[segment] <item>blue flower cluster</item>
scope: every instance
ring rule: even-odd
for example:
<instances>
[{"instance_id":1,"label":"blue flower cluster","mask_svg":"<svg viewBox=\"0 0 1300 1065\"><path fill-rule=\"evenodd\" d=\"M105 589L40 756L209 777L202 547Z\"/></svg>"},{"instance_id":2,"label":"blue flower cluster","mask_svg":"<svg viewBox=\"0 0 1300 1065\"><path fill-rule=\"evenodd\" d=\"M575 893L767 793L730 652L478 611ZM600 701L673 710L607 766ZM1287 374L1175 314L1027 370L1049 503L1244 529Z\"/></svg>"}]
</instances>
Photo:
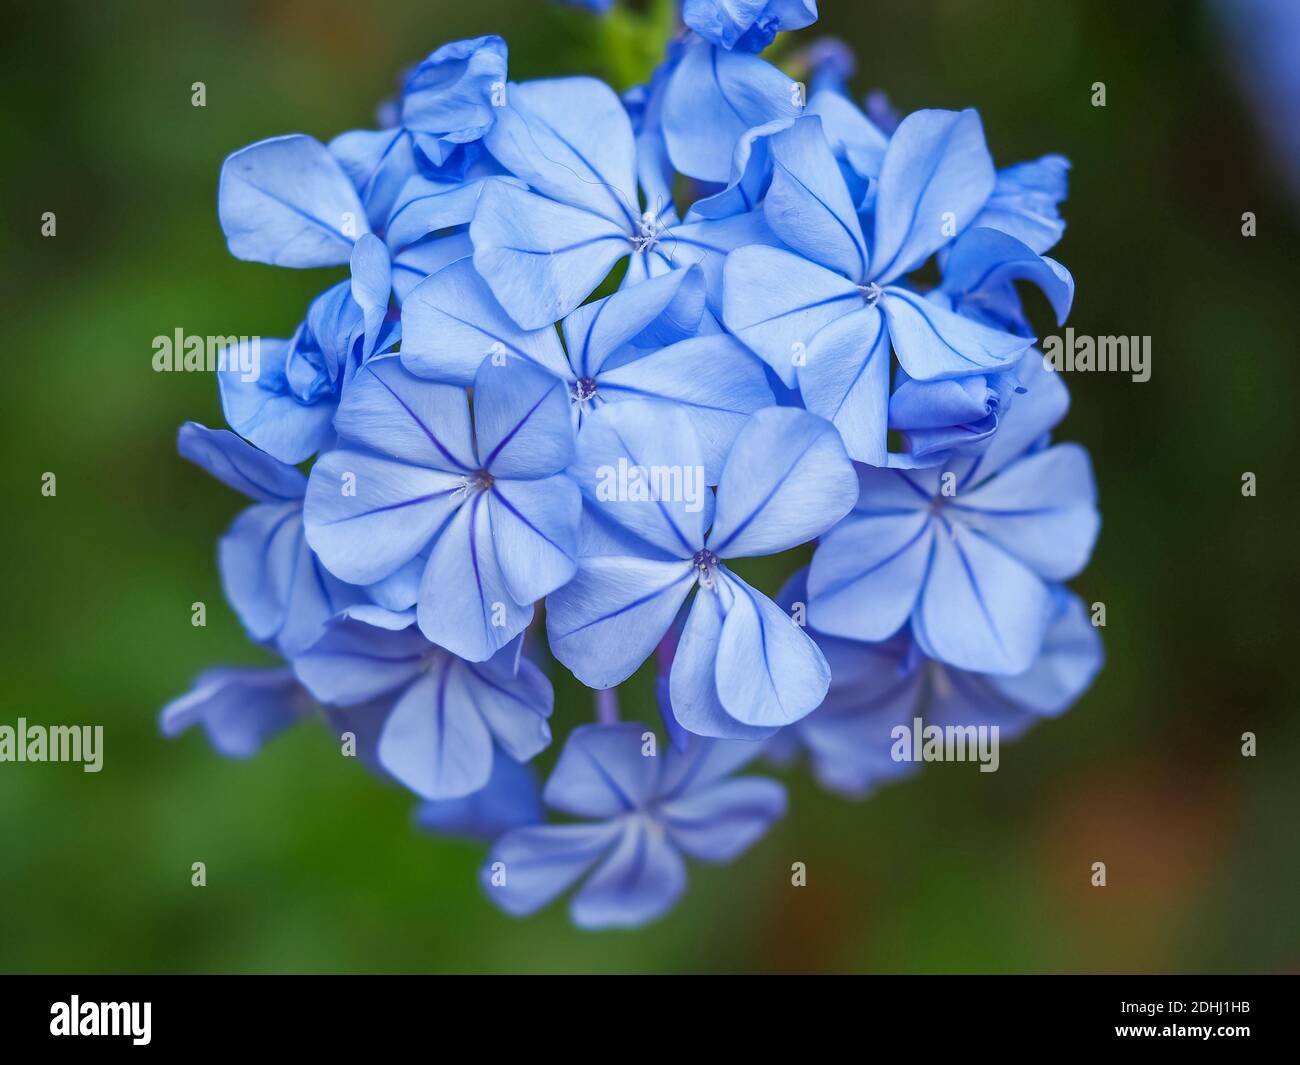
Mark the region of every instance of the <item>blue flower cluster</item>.
<instances>
[{"instance_id":1,"label":"blue flower cluster","mask_svg":"<svg viewBox=\"0 0 1300 1065\"><path fill-rule=\"evenodd\" d=\"M220 172L219 219L235 257L284 267L345 267L288 339L262 341L260 375L218 374L227 431L184 424L179 452L252 500L219 543L223 589L251 639L283 659L277 668L209 670L161 715L168 736L199 724L222 753L243 758L295 721L322 715L362 762L421 797L420 825L491 841L481 879L487 896L511 914L531 913L572 887L572 920L583 927L636 926L665 913L685 888L685 859L729 861L766 832L787 805L779 782L736 773L752 761L805 758L826 788L859 796L910 767L891 757L891 731L916 719L1019 731L1077 699L1101 665L1100 640L1066 581L1085 567L1100 523L1087 452L1049 437L1067 410L1066 386L1042 364L1016 282L1029 282L1063 322L1074 294L1070 273L1045 253L1060 239L1068 163L1055 155L997 170L976 111L863 112L843 88L852 59L838 42L810 48L812 93L757 54L778 32L815 21L814 0L684 0L683 30L648 83L622 96L590 77L509 82L506 43L495 35L444 45L411 70L381 129L346 132L326 145L301 133L262 141L231 154ZM552 744L548 654L596 693L596 721L571 730L543 788L528 763ZM619 721L614 689L650 661L657 678L663 729ZM734 563L801 548L778 595L756 588Z\"/></svg>"}]
</instances>

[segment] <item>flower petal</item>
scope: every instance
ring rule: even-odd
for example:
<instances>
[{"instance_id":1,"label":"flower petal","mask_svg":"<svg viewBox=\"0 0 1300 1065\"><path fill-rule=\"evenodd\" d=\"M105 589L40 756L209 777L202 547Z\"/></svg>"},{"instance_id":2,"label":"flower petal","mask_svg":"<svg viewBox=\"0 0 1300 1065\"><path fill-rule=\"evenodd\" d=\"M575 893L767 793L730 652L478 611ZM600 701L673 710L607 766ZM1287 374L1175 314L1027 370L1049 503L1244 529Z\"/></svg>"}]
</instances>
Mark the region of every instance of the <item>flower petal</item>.
<instances>
[{"instance_id":1,"label":"flower petal","mask_svg":"<svg viewBox=\"0 0 1300 1065\"><path fill-rule=\"evenodd\" d=\"M312 137L297 134L266 139L233 153L223 162L218 193L219 218L231 252L237 258L288 267L313 267L347 263L355 238L369 229L365 210L347 174L327 149Z\"/></svg>"},{"instance_id":2,"label":"flower petal","mask_svg":"<svg viewBox=\"0 0 1300 1065\"><path fill-rule=\"evenodd\" d=\"M547 631L551 652L585 684L595 688L613 687L626 679L645 661L660 641L695 582L695 570L689 561L663 561L631 557L610 556L581 559L575 578L546 598Z\"/></svg>"},{"instance_id":3,"label":"flower petal","mask_svg":"<svg viewBox=\"0 0 1300 1065\"><path fill-rule=\"evenodd\" d=\"M858 481L835 427L825 420L798 408L772 407L754 413L737 436L723 470L718 489L716 515L708 544L719 559L772 554L800 544L825 533L851 510L858 495Z\"/></svg>"}]
</instances>

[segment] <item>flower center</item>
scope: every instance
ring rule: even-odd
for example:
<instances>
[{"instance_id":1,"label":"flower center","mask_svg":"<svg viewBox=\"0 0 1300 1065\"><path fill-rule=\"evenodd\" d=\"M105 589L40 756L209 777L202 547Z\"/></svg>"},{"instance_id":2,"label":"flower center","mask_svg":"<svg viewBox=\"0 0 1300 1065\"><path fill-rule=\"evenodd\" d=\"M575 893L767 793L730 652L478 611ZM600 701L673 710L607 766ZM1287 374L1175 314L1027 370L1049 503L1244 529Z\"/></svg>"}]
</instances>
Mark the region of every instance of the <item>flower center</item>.
<instances>
[{"instance_id":1,"label":"flower center","mask_svg":"<svg viewBox=\"0 0 1300 1065\"><path fill-rule=\"evenodd\" d=\"M462 486L467 495L489 491L493 487L495 480L492 474L483 468L468 475L465 479Z\"/></svg>"},{"instance_id":2,"label":"flower center","mask_svg":"<svg viewBox=\"0 0 1300 1065\"><path fill-rule=\"evenodd\" d=\"M714 571L718 565L718 557L712 552L706 548L698 551L693 555L692 562L697 572L700 584L706 588L712 588L714 583Z\"/></svg>"},{"instance_id":3,"label":"flower center","mask_svg":"<svg viewBox=\"0 0 1300 1065\"><path fill-rule=\"evenodd\" d=\"M866 284L857 286L862 294L867 307L875 306L879 301L883 293L882 289L876 282L870 282Z\"/></svg>"},{"instance_id":4,"label":"flower center","mask_svg":"<svg viewBox=\"0 0 1300 1065\"><path fill-rule=\"evenodd\" d=\"M595 396L597 389L597 383L595 379L588 376L584 376L575 381L572 387L573 398L580 403L584 403L590 400Z\"/></svg>"},{"instance_id":5,"label":"flower center","mask_svg":"<svg viewBox=\"0 0 1300 1065\"><path fill-rule=\"evenodd\" d=\"M637 230L630 235L629 239L637 253L649 251L658 244L667 227L656 222L654 211L648 210L642 214Z\"/></svg>"}]
</instances>

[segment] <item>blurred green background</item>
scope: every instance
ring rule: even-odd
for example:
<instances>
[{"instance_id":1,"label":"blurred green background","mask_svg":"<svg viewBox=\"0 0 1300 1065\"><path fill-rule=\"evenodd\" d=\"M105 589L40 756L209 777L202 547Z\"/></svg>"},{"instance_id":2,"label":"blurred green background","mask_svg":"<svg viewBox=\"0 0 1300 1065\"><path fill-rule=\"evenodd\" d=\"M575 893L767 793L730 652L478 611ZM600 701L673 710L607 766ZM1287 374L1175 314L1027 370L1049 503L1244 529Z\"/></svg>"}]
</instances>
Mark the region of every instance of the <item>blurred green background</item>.
<instances>
[{"instance_id":1,"label":"blurred green background","mask_svg":"<svg viewBox=\"0 0 1300 1065\"><path fill-rule=\"evenodd\" d=\"M0 69L4 190L3 500L0 719L105 725L105 767L0 764L0 971L1294 971L1300 964L1295 510L1297 243L1299 215L1237 90L1211 13L1194 4L824 0L819 32L840 35L858 52L857 94L883 87L899 108L978 106L999 165L1057 150L1073 159L1067 235L1055 253L1074 273L1079 291L1071 322L1079 333L1152 335L1153 377L1142 385L1116 373L1072 376L1074 407L1061 431L1093 452L1105 519L1096 557L1076 588L1108 609L1106 671L1074 710L1004 749L998 774L941 764L856 805L819 792L803 772L791 772L792 810L778 829L731 867L693 867L688 895L668 918L638 933L575 932L560 905L524 922L498 914L475 885L480 846L417 834L408 796L342 759L324 728L299 728L246 764L221 759L197 732L168 743L156 731L156 711L210 664L262 661L221 600L214 543L243 502L174 454L175 427L185 419L222 424L214 382L202 375L152 373L152 337L170 333L287 335L332 274L239 263L227 254L214 210L218 166L227 152L267 135L365 127L402 68L447 40L496 31L508 38L514 79L580 71L622 80L638 61L633 47L611 68L592 17L538 0L276 1L244 4L91 2L8 5ZM556 735L592 716L589 696L557 676ZM639 675L623 714L647 719L649 684ZM1109 886L1089 887L1090 864L1107 862ZM57 238L39 237L43 211L57 212ZM1258 474L1258 498L1241 497L1242 471ZM209 604L207 628L190 626L193 601ZM808 887L789 886L794 860L808 864ZM1244 730L1259 735L1258 757L1240 756ZM208 887L190 887L190 865L206 862ZM57 497L40 496L42 472L58 474ZM207 83L207 107L190 106L192 82ZM1259 236L1240 235L1245 210L1257 212ZM1107 107L1090 106L1093 82L1107 83Z\"/></svg>"}]
</instances>

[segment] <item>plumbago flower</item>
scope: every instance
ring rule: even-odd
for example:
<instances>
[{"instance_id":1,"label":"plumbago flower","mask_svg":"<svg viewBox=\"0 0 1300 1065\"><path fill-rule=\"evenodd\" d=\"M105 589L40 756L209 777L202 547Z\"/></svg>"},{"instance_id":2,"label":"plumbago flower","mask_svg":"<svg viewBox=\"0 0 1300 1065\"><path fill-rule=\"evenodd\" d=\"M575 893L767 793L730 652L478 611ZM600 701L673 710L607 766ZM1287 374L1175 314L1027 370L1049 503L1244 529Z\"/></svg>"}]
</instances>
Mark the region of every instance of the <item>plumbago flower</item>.
<instances>
[{"instance_id":1,"label":"plumbago flower","mask_svg":"<svg viewBox=\"0 0 1300 1065\"><path fill-rule=\"evenodd\" d=\"M374 753L381 768L424 799L456 799L475 793L488 784L494 763L494 743L517 763L527 761L550 744L548 721L554 703L551 685L535 665L520 655L520 647L507 645L485 662L468 662L429 642L414 625L414 614L362 608L345 616L314 646L293 659L294 674L320 703L343 708L366 707L364 714L380 724Z\"/></svg>"},{"instance_id":2,"label":"plumbago flower","mask_svg":"<svg viewBox=\"0 0 1300 1065\"><path fill-rule=\"evenodd\" d=\"M573 423L579 431L588 415L613 402L654 399L685 411L704 448L704 462L713 484L729 447L750 413L775 403L761 364L736 338L706 326L703 273L695 266L654 278L578 308L563 320L559 333L552 327L523 331L505 313L468 260L450 265L424 281L404 303L402 362L413 374L458 384L470 384L481 359L494 351L532 363L563 381L570 398Z\"/></svg>"},{"instance_id":3,"label":"plumbago flower","mask_svg":"<svg viewBox=\"0 0 1300 1065\"><path fill-rule=\"evenodd\" d=\"M481 880L489 896L511 914L527 914L540 909L594 869L574 897L569 909L574 923L583 928L634 927L654 919L674 904L686 886L685 856L708 862L732 861L786 811L785 788L768 778L731 776L760 754L762 744L692 739L684 753L672 748L658 757L655 733L636 723L579 726L572 733L543 791L543 802L553 810L584 819L578 823L516 828L498 839L482 869Z\"/></svg>"},{"instance_id":4,"label":"plumbago flower","mask_svg":"<svg viewBox=\"0 0 1300 1065\"><path fill-rule=\"evenodd\" d=\"M484 358L475 377L473 417L464 388L425 381L410 374L395 355L370 360L352 383L334 419L341 445L321 456L310 474L304 511L307 540L330 571L349 583L366 584L391 577L418 558L420 571L408 574L420 630L432 641L466 659L484 662L518 635L532 618L534 601L563 585L573 575L581 497L576 483L564 472L574 453L568 400L562 382L523 360Z\"/></svg>"},{"instance_id":5,"label":"plumbago flower","mask_svg":"<svg viewBox=\"0 0 1300 1065\"><path fill-rule=\"evenodd\" d=\"M524 330L545 329L583 303L616 265L626 259L625 287L696 262L716 278L727 250L772 237L757 212L717 221L678 222L669 177L662 169L662 156L645 142L639 152L630 117L618 97L603 83L591 78L568 78L509 85L509 101L483 143L509 173L528 186L502 180L485 182L470 228L474 266L507 314Z\"/></svg>"},{"instance_id":6,"label":"plumbago flower","mask_svg":"<svg viewBox=\"0 0 1300 1065\"><path fill-rule=\"evenodd\" d=\"M791 75L756 55L779 32L814 22L814 0L687 0L661 65L621 98L592 77L508 82L506 42L490 35L443 45L410 70L374 129L347 131L324 144L304 134L266 139L233 153L222 166L217 213L234 256L275 266L349 268L312 302L292 338L262 342L260 376L218 375L228 432L185 423L179 452L252 500L219 543L223 590L251 639L283 660L275 666L210 669L162 712L167 736L200 727L221 753L245 758L297 721L322 720L367 768L418 796L417 825L492 843L480 877L487 897L512 914L532 913L572 887L571 917L582 927L638 926L665 913L685 890L685 858L726 862L754 843L786 809L781 784L733 774L759 755L790 765L801 752L826 788L856 796L905 771L890 734L897 724L996 725L1010 736L1067 708L1101 668L1100 641L1065 582L1084 568L1100 524L1087 452L1049 439L1069 404L1063 383L1044 367L1018 283L1029 282L1063 323L1073 300L1073 278L1049 253L1061 237L1068 162L1050 155L996 171L974 110L896 113L878 96L865 112L846 92L854 60L838 41L794 52ZM569 732L542 792L558 668L595 690L595 721ZM617 687L651 657L668 749L643 725L619 723ZM735 563L807 545L813 558L774 602Z\"/></svg>"},{"instance_id":7,"label":"plumbago flower","mask_svg":"<svg viewBox=\"0 0 1300 1065\"><path fill-rule=\"evenodd\" d=\"M965 670L1003 674L1023 673L1040 651L1051 614L1051 584L1076 576L1086 564L1100 526L1088 453L1076 444L1047 444L1047 435L1069 407L1064 385L1037 359L1029 359L1026 390L980 457L959 459L946 467L912 471L859 467L860 494L851 515L823 538L813 558L808 580L810 624L827 634L867 641L885 640L910 621L912 634L927 655Z\"/></svg>"},{"instance_id":8,"label":"plumbago flower","mask_svg":"<svg viewBox=\"0 0 1300 1065\"><path fill-rule=\"evenodd\" d=\"M628 678L660 642L687 597L698 585L671 668L671 701L678 723L700 736L757 739L808 714L824 697L831 675L815 643L770 600L726 567L723 560L776 553L811 540L834 526L851 509L857 488L852 467L831 424L803 410L773 407L754 413L738 434L722 468L716 494L704 490L704 452L685 413L641 402L608 406L591 417L580 440L574 469L595 522L614 525L611 534L590 536L573 580L547 598L547 625L551 652L588 686L609 688ZM664 481L694 475L701 494L666 491Z\"/></svg>"},{"instance_id":9,"label":"plumbago flower","mask_svg":"<svg viewBox=\"0 0 1300 1065\"><path fill-rule=\"evenodd\" d=\"M805 751L819 783L851 799L866 796L879 785L916 771L918 762L896 759L897 728L904 725L911 734L919 717L927 726L998 727L1000 740L1012 740L1041 720L1061 714L1086 690L1101 667L1103 655L1100 637L1089 621L1083 601L1058 584L1052 588L1048 623L1040 652L1025 672L1010 676L963 671L926 656L908 630L879 643L852 641L809 629L831 668L832 682L825 701L816 711L774 737L765 752L768 758L784 764ZM789 612L807 604L806 568L790 578L778 599Z\"/></svg>"}]
</instances>

